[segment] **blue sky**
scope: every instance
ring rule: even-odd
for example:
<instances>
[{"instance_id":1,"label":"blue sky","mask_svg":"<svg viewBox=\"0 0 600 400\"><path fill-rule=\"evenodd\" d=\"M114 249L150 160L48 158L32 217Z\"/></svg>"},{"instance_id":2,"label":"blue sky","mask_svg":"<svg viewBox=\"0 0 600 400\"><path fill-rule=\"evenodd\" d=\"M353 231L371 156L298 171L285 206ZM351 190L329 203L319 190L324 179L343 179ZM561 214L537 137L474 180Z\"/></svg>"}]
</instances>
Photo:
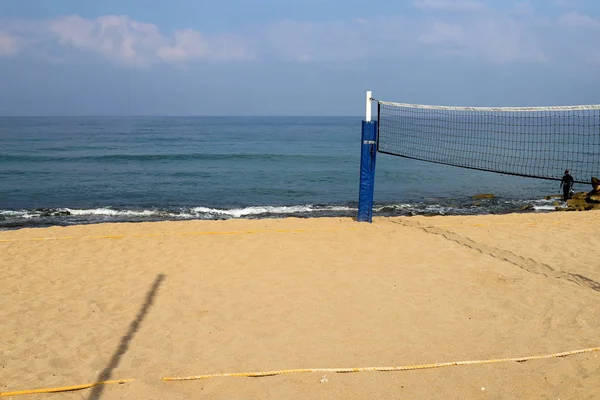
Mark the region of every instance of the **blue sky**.
<instances>
[{"instance_id":1,"label":"blue sky","mask_svg":"<svg viewBox=\"0 0 600 400\"><path fill-rule=\"evenodd\" d=\"M1 0L0 5L0 115L363 115L365 90L372 90L374 97L384 100L417 103L472 106L593 104L600 103L600 2L593 0L374 0L370 1L342 0L223 0L219 1L189 0L114 0L92 1L70 0Z\"/></svg>"}]
</instances>

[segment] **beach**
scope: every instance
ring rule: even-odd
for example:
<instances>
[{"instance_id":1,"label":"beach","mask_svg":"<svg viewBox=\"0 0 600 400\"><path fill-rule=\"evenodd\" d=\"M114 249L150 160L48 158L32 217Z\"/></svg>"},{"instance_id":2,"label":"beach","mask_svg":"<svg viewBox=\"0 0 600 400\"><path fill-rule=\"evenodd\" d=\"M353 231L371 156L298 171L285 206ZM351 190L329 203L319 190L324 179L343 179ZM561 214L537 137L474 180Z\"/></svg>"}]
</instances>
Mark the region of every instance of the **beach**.
<instances>
[{"instance_id":1,"label":"beach","mask_svg":"<svg viewBox=\"0 0 600 400\"><path fill-rule=\"evenodd\" d=\"M0 353L0 393L58 387L112 380L134 379L128 382L102 385L75 391L7 397L37 399L280 399L284 398L325 399L410 398L435 399L599 399L600 352L593 351L553 358L448 366L403 371L319 372L296 372L264 377L215 377L208 379L170 381L161 379L209 374L328 368L398 367L461 361L537 356L600 347L600 264L597 247L600 230L600 211L461 216L377 217L371 225L348 218L301 218L113 223L0 231L0 322L2 341Z\"/></svg>"}]
</instances>

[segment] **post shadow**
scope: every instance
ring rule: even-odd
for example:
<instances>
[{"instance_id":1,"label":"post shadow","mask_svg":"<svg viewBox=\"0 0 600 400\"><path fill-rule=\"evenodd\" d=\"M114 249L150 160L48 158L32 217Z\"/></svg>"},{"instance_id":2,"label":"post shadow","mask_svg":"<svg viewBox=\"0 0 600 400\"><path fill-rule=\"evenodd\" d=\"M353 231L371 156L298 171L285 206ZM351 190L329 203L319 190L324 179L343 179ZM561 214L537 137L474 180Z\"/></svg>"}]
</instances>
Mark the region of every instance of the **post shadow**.
<instances>
[{"instance_id":1,"label":"post shadow","mask_svg":"<svg viewBox=\"0 0 600 400\"><path fill-rule=\"evenodd\" d=\"M166 276L165 274L159 274L155 279L149 291L147 292L145 301L134 320L130 324L127 334L122 337L120 343L108 364L100 374L97 379L98 382L103 381L110 380L113 370L118 366L122 356L127 352L129 345L135 334L139 329L144 319L153 303L158 291L159 287ZM93 387L88 400L99 400L104 388L104 385L98 385Z\"/></svg>"}]
</instances>

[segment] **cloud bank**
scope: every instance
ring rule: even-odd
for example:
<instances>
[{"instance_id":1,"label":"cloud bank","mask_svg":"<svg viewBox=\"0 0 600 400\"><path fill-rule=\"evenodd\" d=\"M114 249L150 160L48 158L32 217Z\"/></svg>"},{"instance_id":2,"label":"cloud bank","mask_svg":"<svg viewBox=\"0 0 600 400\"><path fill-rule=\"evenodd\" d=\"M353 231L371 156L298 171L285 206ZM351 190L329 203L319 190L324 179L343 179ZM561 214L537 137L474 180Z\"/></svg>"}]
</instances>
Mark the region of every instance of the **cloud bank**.
<instances>
[{"instance_id":1,"label":"cloud bank","mask_svg":"<svg viewBox=\"0 0 600 400\"><path fill-rule=\"evenodd\" d=\"M509 11L494 9L482 1L472 0L413 0L411 13L370 18L359 18L344 20L316 21L278 20L240 32L212 35L207 35L196 29L183 29L165 33L154 23L139 21L125 15L107 15L92 19L74 15L58 17L50 20L0 21L0 57L14 57L24 54L44 54L47 59L55 57L68 60L83 53L94 54L121 65L132 67L143 67L155 64L181 65L196 62L220 62L233 63L276 60L299 63L350 63L374 58L391 61L403 56L454 57L491 63L540 63L551 61L560 51L559 47L573 56L573 47L580 46L583 60L599 60L600 49L593 40L571 46L568 39L582 31L600 30L600 19L566 9L567 0L552 0L561 4L559 17L546 18L527 1L507 3Z\"/></svg>"},{"instance_id":2,"label":"cloud bank","mask_svg":"<svg viewBox=\"0 0 600 400\"><path fill-rule=\"evenodd\" d=\"M243 37L232 35L205 36L198 31L190 29L178 30L169 35L164 34L155 24L137 21L125 15L106 15L91 20L75 15L71 15L43 21L10 21L5 24L14 34L0 33L0 55L13 55L22 50L34 51L54 47L56 52L63 50L94 53L121 64L132 66L143 66L154 63L183 63L193 61L246 61L254 57Z\"/></svg>"}]
</instances>

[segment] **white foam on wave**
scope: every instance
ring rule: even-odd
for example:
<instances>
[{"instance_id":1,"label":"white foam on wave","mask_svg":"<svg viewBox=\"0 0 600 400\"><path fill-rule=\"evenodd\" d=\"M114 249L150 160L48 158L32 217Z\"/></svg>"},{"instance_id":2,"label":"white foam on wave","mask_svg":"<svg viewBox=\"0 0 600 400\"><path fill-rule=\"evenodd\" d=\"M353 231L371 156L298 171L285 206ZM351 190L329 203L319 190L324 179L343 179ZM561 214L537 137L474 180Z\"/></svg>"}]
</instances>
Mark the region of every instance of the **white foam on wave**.
<instances>
[{"instance_id":1,"label":"white foam on wave","mask_svg":"<svg viewBox=\"0 0 600 400\"><path fill-rule=\"evenodd\" d=\"M562 202L562 200L554 198L548 199L541 199L537 199L521 200L514 200L506 201L503 203L512 205L516 207L529 206L535 211L555 211L556 209L555 202L559 201Z\"/></svg>"},{"instance_id":2,"label":"white foam on wave","mask_svg":"<svg viewBox=\"0 0 600 400\"><path fill-rule=\"evenodd\" d=\"M448 213L457 212L458 208L455 208L438 204L411 204L402 203L398 204L391 204L380 206L375 206L373 209L374 212L407 212L419 214L424 213L429 214L433 214L444 215Z\"/></svg>"},{"instance_id":3,"label":"white foam on wave","mask_svg":"<svg viewBox=\"0 0 600 400\"><path fill-rule=\"evenodd\" d=\"M444 215L450 210L452 210L452 207L445 207L441 205L435 204L433 205L427 205L424 209L424 211L431 213L435 213L440 215Z\"/></svg>"},{"instance_id":4,"label":"white foam on wave","mask_svg":"<svg viewBox=\"0 0 600 400\"><path fill-rule=\"evenodd\" d=\"M397 210L403 210L410 209L414 208L414 205L408 204L387 204L389 205L375 206L373 207L373 211L376 212L380 212L386 210L392 209Z\"/></svg>"},{"instance_id":5,"label":"white foam on wave","mask_svg":"<svg viewBox=\"0 0 600 400\"><path fill-rule=\"evenodd\" d=\"M21 211L5 210L0 210L0 216L4 217L13 218L31 218L34 216L29 213L29 212L25 210Z\"/></svg>"},{"instance_id":6,"label":"white foam on wave","mask_svg":"<svg viewBox=\"0 0 600 400\"><path fill-rule=\"evenodd\" d=\"M199 215L201 214L218 215L229 216L235 218L240 218L246 216L268 214L290 214L305 213L323 211L352 211L353 208L342 206L322 206L322 207L310 205L297 205L295 206L257 206L233 209L221 209L202 207L198 207L192 208L192 211Z\"/></svg>"},{"instance_id":7,"label":"white foam on wave","mask_svg":"<svg viewBox=\"0 0 600 400\"><path fill-rule=\"evenodd\" d=\"M75 209L65 208L64 210L69 212L71 215L82 216L88 215L105 216L134 216L144 217L156 215L159 213L157 211L147 210L116 210L108 208L86 209Z\"/></svg>"},{"instance_id":8,"label":"white foam on wave","mask_svg":"<svg viewBox=\"0 0 600 400\"><path fill-rule=\"evenodd\" d=\"M536 211L554 211L556 210L556 206L553 204L533 204L533 209Z\"/></svg>"},{"instance_id":9,"label":"white foam on wave","mask_svg":"<svg viewBox=\"0 0 600 400\"><path fill-rule=\"evenodd\" d=\"M0 210L0 220L4 219L11 221L22 219L51 218L68 218L72 216L81 218L100 219L110 220L155 218L164 219L200 219L258 217L272 215L289 215L302 214L317 215L321 213L342 213L355 212L358 208L349 206L338 205L324 206L306 204L304 205L276 206L256 206L226 209L227 208L196 207L173 209L117 209L109 207L103 207L86 209L74 208L63 208L28 210ZM408 213L412 215L417 214L454 215L477 213L478 207L458 207L440 204L422 204L399 203L395 204L378 204L373 207L373 212L394 215ZM524 204L530 205L534 211L555 211L555 199L533 199L529 200L511 200L503 202L512 205L513 209Z\"/></svg>"},{"instance_id":10,"label":"white foam on wave","mask_svg":"<svg viewBox=\"0 0 600 400\"><path fill-rule=\"evenodd\" d=\"M18 211L10 210L0 210L0 216L9 219L27 219L45 217L66 217L70 216L83 217L121 217L138 218L163 217L181 219L204 217L211 217L220 216L234 218L240 218L248 216L258 216L266 214L285 215L305 213L324 212L339 212L356 210L357 209L345 206L316 206L310 205L280 206L257 206L241 208L225 209L202 207L182 208L178 210L147 210L115 209L106 207L86 209L68 208L62 208L39 210L22 210Z\"/></svg>"},{"instance_id":11,"label":"white foam on wave","mask_svg":"<svg viewBox=\"0 0 600 400\"><path fill-rule=\"evenodd\" d=\"M53 217L59 217L67 215L80 216L120 216L143 217L156 215L160 212L149 210L116 210L108 208L86 209L56 208L58 209L36 210L22 210L18 211L10 210L0 210L0 216L11 219L16 219L20 218L27 219L52 216Z\"/></svg>"},{"instance_id":12,"label":"white foam on wave","mask_svg":"<svg viewBox=\"0 0 600 400\"><path fill-rule=\"evenodd\" d=\"M534 210L537 211L555 211L556 206L553 204L558 200L556 199L548 199L550 200L542 199L531 200L531 206L532 204Z\"/></svg>"},{"instance_id":13,"label":"white foam on wave","mask_svg":"<svg viewBox=\"0 0 600 400\"><path fill-rule=\"evenodd\" d=\"M533 208L537 211L553 211L557 208L554 206L546 205L542 205L538 206L534 205Z\"/></svg>"}]
</instances>

